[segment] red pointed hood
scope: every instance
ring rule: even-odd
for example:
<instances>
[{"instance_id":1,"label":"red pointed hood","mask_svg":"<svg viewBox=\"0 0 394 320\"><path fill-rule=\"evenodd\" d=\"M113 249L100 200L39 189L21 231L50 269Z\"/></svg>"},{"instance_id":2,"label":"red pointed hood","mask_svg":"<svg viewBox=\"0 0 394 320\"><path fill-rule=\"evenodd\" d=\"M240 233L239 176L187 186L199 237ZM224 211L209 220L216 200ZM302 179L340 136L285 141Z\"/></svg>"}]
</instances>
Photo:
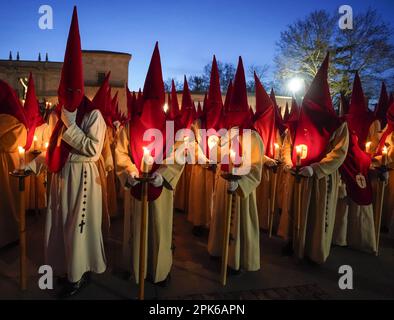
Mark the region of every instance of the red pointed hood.
<instances>
[{"instance_id":1,"label":"red pointed hood","mask_svg":"<svg viewBox=\"0 0 394 320\"><path fill-rule=\"evenodd\" d=\"M251 128L251 119L248 102L245 76L243 64L241 56L239 60L234 80L233 89L228 109L225 115L225 125L228 130L233 127L246 128Z\"/></svg>"},{"instance_id":2,"label":"red pointed hood","mask_svg":"<svg viewBox=\"0 0 394 320\"><path fill-rule=\"evenodd\" d=\"M349 113L349 102L347 98L345 96L343 92L341 92L340 95L340 105L339 116L342 117Z\"/></svg>"},{"instance_id":3,"label":"red pointed hood","mask_svg":"<svg viewBox=\"0 0 394 320\"><path fill-rule=\"evenodd\" d=\"M105 113L105 110L107 102L107 98L109 87L109 83L110 73L112 72L108 72L103 82L98 90L95 95L92 101L101 112L102 114Z\"/></svg>"},{"instance_id":4,"label":"red pointed hood","mask_svg":"<svg viewBox=\"0 0 394 320\"><path fill-rule=\"evenodd\" d=\"M58 92L59 103L64 106L70 111L74 111L81 103L84 96L84 86L82 60L81 44L76 6L74 7L72 19L68 37L64 60Z\"/></svg>"},{"instance_id":5,"label":"red pointed hood","mask_svg":"<svg viewBox=\"0 0 394 320\"><path fill-rule=\"evenodd\" d=\"M128 88L127 84L125 88L126 94L127 112L127 121L131 121L130 120L135 114L134 98L132 94Z\"/></svg>"},{"instance_id":6,"label":"red pointed hood","mask_svg":"<svg viewBox=\"0 0 394 320\"><path fill-rule=\"evenodd\" d=\"M198 119L202 119L201 118L203 114L202 106L201 105L200 101L198 101L197 109L197 113L196 115Z\"/></svg>"},{"instance_id":7,"label":"red pointed hood","mask_svg":"<svg viewBox=\"0 0 394 320\"><path fill-rule=\"evenodd\" d=\"M164 83L163 81L160 54L157 41L156 43L148 70L143 89L143 102L141 120L144 125L148 128L162 128L165 124L166 115L163 109L165 102L165 94Z\"/></svg>"},{"instance_id":8,"label":"red pointed hood","mask_svg":"<svg viewBox=\"0 0 394 320\"><path fill-rule=\"evenodd\" d=\"M276 133L275 118L275 110L274 105L272 101L268 95L259 79L255 72L254 77L255 81L256 107L256 111L254 125L255 130L259 133L263 141L266 155L271 158L274 158L275 154Z\"/></svg>"},{"instance_id":9,"label":"red pointed hood","mask_svg":"<svg viewBox=\"0 0 394 320\"><path fill-rule=\"evenodd\" d=\"M227 112L231 97L233 88L232 80L230 80L227 90L224 104L223 108L224 112L224 114Z\"/></svg>"},{"instance_id":10,"label":"red pointed hood","mask_svg":"<svg viewBox=\"0 0 394 320\"><path fill-rule=\"evenodd\" d=\"M293 151L293 164L296 165L296 150L295 146L300 145L306 145L308 149L306 158L302 160L301 165L304 166L320 161L325 155L327 146L332 135L339 126L340 122L333 108L327 79L328 77L329 55L327 55L311 84L311 85L303 100L301 111L295 135Z\"/></svg>"},{"instance_id":11,"label":"red pointed hood","mask_svg":"<svg viewBox=\"0 0 394 320\"><path fill-rule=\"evenodd\" d=\"M185 75L184 80L184 85L182 99L181 120L181 124L183 128L188 128L189 130L196 117L196 112L195 108L191 95L186 77Z\"/></svg>"},{"instance_id":12,"label":"red pointed hood","mask_svg":"<svg viewBox=\"0 0 394 320\"><path fill-rule=\"evenodd\" d=\"M4 81L0 79L0 114L6 114L10 115L14 117L24 124L27 129L28 125L23 107L14 90Z\"/></svg>"},{"instance_id":13,"label":"red pointed hood","mask_svg":"<svg viewBox=\"0 0 394 320\"><path fill-rule=\"evenodd\" d=\"M268 109L274 108L274 104L273 102L268 95L261 82L257 76L255 72L254 74L255 86L256 106L256 116L258 116L263 113Z\"/></svg>"},{"instance_id":14,"label":"red pointed hood","mask_svg":"<svg viewBox=\"0 0 394 320\"><path fill-rule=\"evenodd\" d=\"M24 108L25 114L29 129L27 137L27 141L25 147L26 150L29 150L33 141L36 127L40 126L45 122L40 113L39 106L35 91L35 87L33 78L30 72L28 86Z\"/></svg>"},{"instance_id":15,"label":"red pointed hood","mask_svg":"<svg viewBox=\"0 0 394 320\"><path fill-rule=\"evenodd\" d=\"M375 117L381 122L381 126L383 129L386 125L387 121L386 116L389 106L389 96L387 92L386 86L384 82L382 82L382 85L379 100L375 110Z\"/></svg>"},{"instance_id":16,"label":"red pointed hood","mask_svg":"<svg viewBox=\"0 0 394 320\"><path fill-rule=\"evenodd\" d=\"M283 116L283 120L285 124L287 123L289 115L289 108L288 103L286 100L285 111Z\"/></svg>"},{"instance_id":17,"label":"red pointed hood","mask_svg":"<svg viewBox=\"0 0 394 320\"><path fill-rule=\"evenodd\" d=\"M387 124L386 128L381 137L379 145L377 149L376 155L381 155L383 148L385 145L386 140L389 135L394 131L394 100L390 105L386 114Z\"/></svg>"},{"instance_id":18,"label":"red pointed hood","mask_svg":"<svg viewBox=\"0 0 394 320\"><path fill-rule=\"evenodd\" d=\"M210 78L210 83L207 100L206 104L204 105L205 121L205 129L213 128L217 130L220 126L220 120L223 104L221 95L219 74L217 62L214 55L213 59Z\"/></svg>"},{"instance_id":19,"label":"red pointed hood","mask_svg":"<svg viewBox=\"0 0 394 320\"><path fill-rule=\"evenodd\" d=\"M291 110L288 117L286 124L286 126L290 132L290 134L294 142L294 138L298 122L300 111L300 109L296 101L293 96L292 101Z\"/></svg>"},{"instance_id":20,"label":"red pointed hood","mask_svg":"<svg viewBox=\"0 0 394 320\"><path fill-rule=\"evenodd\" d=\"M151 173L155 172L160 166L158 163L165 157L166 151L166 132L165 127L166 115L163 109L165 98L164 83L162 77L162 71L158 43L156 43L148 71L145 81L142 99L143 104L141 117L134 117L130 123L129 129L130 131L130 150L133 162L139 170L140 168L143 156L143 148L155 142L155 149L151 150L151 155L154 159L155 163L152 168ZM163 138L163 144L153 138L149 141L144 141L144 135L148 129L153 129L160 130ZM148 200L152 201L158 198L162 192L162 187L157 188L150 184L148 185ZM142 193L141 184L131 188L131 193L135 198L140 199Z\"/></svg>"},{"instance_id":21,"label":"red pointed hood","mask_svg":"<svg viewBox=\"0 0 394 320\"><path fill-rule=\"evenodd\" d=\"M283 135L286 129L286 127L283 122L283 120L280 113L280 110L277 103L275 93L273 88L271 88L270 97L270 98L274 104L275 112L275 119L276 125L279 131L280 135Z\"/></svg>"},{"instance_id":22,"label":"red pointed hood","mask_svg":"<svg viewBox=\"0 0 394 320\"><path fill-rule=\"evenodd\" d=\"M365 151L365 146L368 135L369 129L374 119L373 113L369 111L366 102L362 87L361 80L359 76L358 72L356 72L354 80L353 87L349 109L349 111L346 117L350 131L355 133L358 139L358 143L361 149Z\"/></svg>"},{"instance_id":23,"label":"red pointed hood","mask_svg":"<svg viewBox=\"0 0 394 320\"><path fill-rule=\"evenodd\" d=\"M176 89L174 80L172 80L171 94L169 95L170 99L169 105L168 116L170 120L174 120L179 117L180 117L180 111L179 106Z\"/></svg>"}]
</instances>

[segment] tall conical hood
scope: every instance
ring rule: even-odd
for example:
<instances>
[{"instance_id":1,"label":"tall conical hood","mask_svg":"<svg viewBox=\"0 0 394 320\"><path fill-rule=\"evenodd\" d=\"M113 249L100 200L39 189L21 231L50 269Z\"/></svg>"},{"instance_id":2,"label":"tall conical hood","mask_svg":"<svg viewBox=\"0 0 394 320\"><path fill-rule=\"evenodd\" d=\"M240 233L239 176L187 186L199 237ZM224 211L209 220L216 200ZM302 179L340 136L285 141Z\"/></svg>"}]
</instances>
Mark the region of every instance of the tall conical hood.
<instances>
[{"instance_id":1,"label":"tall conical hood","mask_svg":"<svg viewBox=\"0 0 394 320\"><path fill-rule=\"evenodd\" d=\"M239 60L234 80L233 88L229 105L225 117L225 125L227 129L234 127L246 128L250 128L251 124L251 119L250 115L248 102L245 76L243 64L241 56Z\"/></svg>"},{"instance_id":2,"label":"tall conical hood","mask_svg":"<svg viewBox=\"0 0 394 320\"><path fill-rule=\"evenodd\" d=\"M108 72L103 82L98 90L95 95L92 101L103 114L107 101L107 96L109 88L109 83L110 73L112 72Z\"/></svg>"},{"instance_id":3,"label":"tall conical hood","mask_svg":"<svg viewBox=\"0 0 394 320\"><path fill-rule=\"evenodd\" d=\"M173 120L179 117L180 115L180 111L179 106L176 89L174 80L172 80L171 93L171 97L169 105L169 109L168 113L169 115L169 119Z\"/></svg>"},{"instance_id":4,"label":"tall conical hood","mask_svg":"<svg viewBox=\"0 0 394 320\"><path fill-rule=\"evenodd\" d=\"M196 117L196 112L195 108L191 95L186 77L185 75L184 80L184 85L182 99L181 120L181 125L185 128L190 128L192 124Z\"/></svg>"},{"instance_id":5,"label":"tall conical hood","mask_svg":"<svg viewBox=\"0 0 394 320\"><path fill-rule=\"evenodd\" d=\"M259 79L255 73L254 75L255 81L256 103L256 111L254 125L255 130L259 133L263 141L266 155L272 159L275 155L276 131L275 120L275 109L272 101L268 95Z\"/></svg>"},{"instance_id":6,"label":"tall conical hood","mask_svg":"<svg viewBox=\"0 0 394 320\"><path fill-rule=\"evenodd\" d=\"M268 95L261 82L257 76L255 72L254 74L255 85L256 105L256 116L257 116L265 112L266 109L273 108L274 103L273 102Z\"/></svg>"},{"instance_id":7,"label":"tall conical hood","mask_svg":"<svg viewBox=\"0 0 394 320\"><path fill-rule=\"evenodd\" d=\"M143 102L141 120L147 128L161 128L165 125L165 121L166 117L163 107L165 103L165 93L164 84L162 76L162 70L161 63L160 54L158 46L158 42L156 42L145 81L143 91Z\"/></svg>"},{"instance_id":8,"label":"tall conical hood","mask_svg":"<svg viewBox=\"0 0 394 320\"><path fill-rule=\"evenodd\" d=\"M212 64L210 80L210 85L208 93L207 101L204 107L205 119L205 126L207 129L211 128L218 129L220 125L220 119L223 105L220 88L220 83L218 67L215 55L214 55Z\"/></svg>"},{"instance_id":9,"label":"tall conical hood","mask_svg":"<svg viewBox=\"0 0 394 320\"><path fill-rule=\"evenodd\" d=\"M69 111L74 111L81 103L84 96L84 85L82 61L81 43L79 31L77 12L76 6L74 7L72 19L68 37L63 66L61 74L61 78L58 90L58 96L60 104L64 105Z\"/></svg>"},{"instance_id":10,"label":"tall conical hood","mask_svg":"<svg viewBox=\"0 0 394 320\"><path fill-rule=\"evenodd\" d=\"M33 78L31 72L29 76L28 86L24 108L25 114L29 129L28 133L27 140L25 147L26 150L29 150L33 141L34 136L36 127L40 126L44 123L44 119L42 117L40 113L39 106L35 91L35 87Z\"/></svg>"},{"instance_id":11,"label":"tall conical hood","mask_svg":"<svg viewBox=\"0 0 394 320\"><path fill-rule=\"evenodd\" d=\"M386 86L384 82L382 82L381 90L379 100L375 110L375 116L381 123L381 127L383 128L386 126L387 122L386 114L389 107L389 97L387 91Z\"/></svg>"},{"instance_id":12,"label":"tall conical hood","mask_svg":"<svg viewBox=\"0 0 394 320\"><path fill-rule=\"evenodd\" d=\"M359 147L363 150L365 150L366 141L368 136L369 130L370 127L375 118L372 112L370 112L367 106L365 98L362 87L361 80L359 76L358 72L356 72L354 80L353 87L349 109L349 111L346 117L350 131L356 134L358 141Z\"/></svg>"},{"instance_id":13,"label":"tall conical hood","mask_svg":"<svg viewBox=\"0 0 394 320\"><path fill-rule=\"evenodd\" d=\"M232 92L233 87L232 80L229 81L231 82L229 82L225 98L224 107L223 105L224 115L227 112L228 108L228 107L230 103Z\"/></svg>"},{"instance_id":14,"label":"tall conical hood","mask_svg":"<svg viewBox=\"0 0 394 320\"><path fill-rule=\"evenodd\" d=\"M278 107L274 90L272 87L270 93L270 98L274 105L275 111L275 118L276 126L279 131L280 135L283 135L286 129L286 127L281 116L279 107Z\"/></svg>"},{"instance_id":15,"label":"tall conical hood","mask_svg":"<svg viewBox=\"0 0 394 320\"><path fill-rule=\"evenodd\" d=\"M311 84L309 89L304 98L296 131L294 145L306 145L308 149L306 158L302 160L302 166L309 165L315 162L319 162L325 155L327 146L333 133L339 127L340 122L333 108L328 83L328 74L329 56L328 53ZM293 164L296 164L296 148L293 148Z\"/></svg>"},{"instance_id":16,"label":"tall conical hood","mask_svg":"<svg viewBox=\"0 0 394 320\"><path fill-rule=\"evenodd\" d=\"M28 122L27 122L23 107L20 101L16 95L16 93L13 88L10 87L9 84L2 80L0 80L0 114L7 114L12 116L16 118L28 128Z\"/></svg>"}]
</instances>

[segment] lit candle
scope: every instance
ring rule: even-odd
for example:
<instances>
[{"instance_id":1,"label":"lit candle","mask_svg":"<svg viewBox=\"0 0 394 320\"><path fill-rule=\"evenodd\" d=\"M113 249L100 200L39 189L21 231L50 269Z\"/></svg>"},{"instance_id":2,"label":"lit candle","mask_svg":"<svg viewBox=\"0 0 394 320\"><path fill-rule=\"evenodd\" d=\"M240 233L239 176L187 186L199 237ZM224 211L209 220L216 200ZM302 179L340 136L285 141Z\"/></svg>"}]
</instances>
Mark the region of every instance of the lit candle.
<instances>
[{"instance_id":1,"label":"lit candle","mask_svg":"<svg viewBox=\"0 0 394 320\"><path fill-rule=\"evenodd\" d=\"M35 134L33 138L34 144L34 151L37 151L38 149L38 139L36 135Z\"/></svg>"},{"instance_id":2,"label":"lit candle","mask_svg":"<svg viewBox=\"0 0 394 320\"><path fill-rule=\"evenodd\" d=\"M19 159L19 170L21 170L21 171L25 169L25 149L23 147L19 146L18 145Z\"/></svg>"},{"instance_id":3,"label":"lit candle","mask_svg":"<svg viewBox=\"0 0 394 320\"><path fill-rule=\"evenodd\" d=\"M382 150L382 166L386 166L387 164L387 160L388 150L387 146L384 146Z\"/></svg>"},{"instance_id":4,"label":"lit candle","mask_svg":"<svg viewBox=\"0 0 394 320\"><path fill-rule=\"evenodd\" d=\"M44 145L45 152L46 151L47 151L49 144L47 141Z\"/></svg>"},{"instance_id":5,"label":"lit candle","mask_svg":"<svg viewBox=\"0 0 394 320\"><path fill-rule=\"evenodd\" d=\"M189 137L187 136L185 137L183 137L184 149L185 147L184 152L185 157L187 157L187 153L189 146Z\"/></svg>"},{"instance_id":6,"label":"lit candle","mask_svg":"<svg viewBox=\"0 0 394 320\"><path fill-rule=\"evenodd\" d=\"M234 165L236 156L236 152L232 149L230 149L229 156L229 173L232 174L233 174Z\"/></svg>"},{"instance_id":7,"label":"lit candle","mask_svg":"<svg viewBox=\"0 0 394 320\"><path fill-rule=\"evenodd\" d=\"M141 162L140 171L143 173L149 173L153 165L154 159L153 161L153 157L150 154L149 148L143 147L143 157Z\"/></svg>"},{"instance_id":8,"label":"lit candle","mask_svg":"<svg viewBox=\"0 0 394 320\"><path fill-rule=\"evenodd\" d=\"M308 149L306 145L302 144L296 146L296 166L301 166L301 160L306 158L307 156L307 151Z\"/></svg>"},{"instance_id":9,"label":"lit candle","mask_svg":"<svg viewBox=\"0 0 394 320\"><path fill-rule=\"evenodd\" d=\"M365 149L367 154L368 152L370 155L371 152L371 141L367 141L369 142L366 142Z\"/></svg>"},{"instance_id":10,"label":"lit candle","mask_svg":"<svg viewBox=\"0 0 394 320\"><path fill-rule=\"evenodd\" d=\"M169 108L167 103L165 103L163 107L164 112L167 113L167 112Z\"/></svg>"},{"instance_id":11,"label":"lit candle","mask_svg":"<svg viewBox=\"0 0 394 320\"><path fill-rule=\"evenodd\" d=\"M274 143L274 159L277 160L279 159L280 153L280 149L278 144L276 143Z\"/></svg>"}]
</instances>

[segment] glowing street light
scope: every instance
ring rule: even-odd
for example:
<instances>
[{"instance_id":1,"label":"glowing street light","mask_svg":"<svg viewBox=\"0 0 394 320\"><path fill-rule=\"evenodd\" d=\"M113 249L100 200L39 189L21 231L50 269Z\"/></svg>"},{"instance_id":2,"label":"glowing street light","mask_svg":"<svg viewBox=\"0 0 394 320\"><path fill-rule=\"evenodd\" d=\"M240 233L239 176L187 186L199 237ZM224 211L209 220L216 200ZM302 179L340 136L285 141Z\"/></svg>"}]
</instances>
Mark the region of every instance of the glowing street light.
<instances>
[{"instance_id":1,"label":"glowing street light","mask_svg":"<svg viewBox=\"0 0 394 320\"><path fill-rule=\"evenodd\" d=\"M289 89L293 94L294 95L298 92L303 88L303 79L296 77L294 78L293 78L289 81L288 86Z\"/></svg>"}]
</instances>

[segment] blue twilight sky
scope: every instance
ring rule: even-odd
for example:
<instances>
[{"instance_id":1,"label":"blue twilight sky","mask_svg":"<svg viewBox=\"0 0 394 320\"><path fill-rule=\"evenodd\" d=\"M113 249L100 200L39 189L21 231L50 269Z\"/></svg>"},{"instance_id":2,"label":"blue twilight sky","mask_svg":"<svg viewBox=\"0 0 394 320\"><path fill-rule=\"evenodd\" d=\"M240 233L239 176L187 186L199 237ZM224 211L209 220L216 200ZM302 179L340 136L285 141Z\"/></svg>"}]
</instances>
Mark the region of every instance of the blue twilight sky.
<instances>
[{"instance_id":1,"label":"blue twilight sky","mask_svg":"<svg viewBox=\"0 0 394 320\"><path fill-rule=\"evenodd\" d=\"M200 73L204 65L210 62L214 53L220 61L237 63L237 56L242 55L245 64L270 65L273 72L273 58L275 54L275 43L279 38L280 33L289 24L316 9L325 9L332 12L337 12L340 5L347 4L352 6L354 14L369 7L376 8L385 21L391 22L394 17L394 0L260 0L145 0L141 1L129 0L92 1L62 0L55 1L46 0L0 1L0 59L7 59L10 50L20 52L21 59L36 60L39 52L44 56L48 51L50 60L62 61L73 7L76 3L78 10L83 49L97 49L127 52L133 55L130 67L129 87L134 90L142 86L155 41L158 40L161 53L164 79L171 77L181 80L183 75ZM39 13L38 8L44 4L52 5L54 13L54 30L41 30L38 26Z\"/></svg>"}]
</instances>

